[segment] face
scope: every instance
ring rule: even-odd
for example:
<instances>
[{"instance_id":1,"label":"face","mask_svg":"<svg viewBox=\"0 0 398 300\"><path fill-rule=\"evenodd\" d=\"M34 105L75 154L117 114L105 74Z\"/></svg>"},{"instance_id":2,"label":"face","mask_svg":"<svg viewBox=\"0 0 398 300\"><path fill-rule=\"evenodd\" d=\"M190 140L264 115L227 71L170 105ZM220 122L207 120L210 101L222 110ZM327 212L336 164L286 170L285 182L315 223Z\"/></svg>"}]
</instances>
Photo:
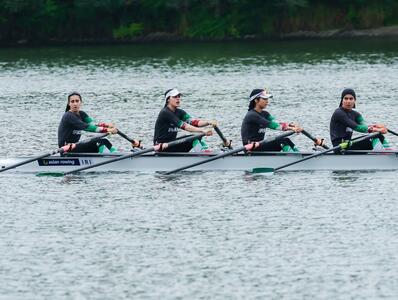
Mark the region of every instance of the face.
<instances>
[{"instance_id":1,"label":"face","mask_svg":"<svg viewBox=\"0 0 398 300\"><path fill-rule=\"evenodd\" d=\"M265 109L269 103L269 99L259 98L256 101L256 103L257 107L261 109Z\"/></svg>"},{"instance_id":2,"label":"face","mask_svg":"<svg viewBox=\"0 0 398 300\"><path fill-rule=\"evenodd\" d=\"M79 112L81 107L81 98L77 95L73 95L69 97L69 99L68 103L70 107L70 111L75 112Z\"/></svg>"},{"instance_id":3,"label":"face","mask_svg":"<svg viewBox=\"0 0 398 300\"><path fill-rule=\"evenodd\" d=\"M175 108L180 106L181 99L181 95L176 95L178 96L170 96L168 100L168 104Z\"/></svg>"},{"instance_id":4,"label":"face","mask_svg":"<svg viewBox=\"0 0 398 300\"><path fill-rule=\"evenodd\" d=\"M355 98L350 94L348 94L343 97L342 106L344 109L351 110L355 105Z\"/></svg>"}]
</instances>

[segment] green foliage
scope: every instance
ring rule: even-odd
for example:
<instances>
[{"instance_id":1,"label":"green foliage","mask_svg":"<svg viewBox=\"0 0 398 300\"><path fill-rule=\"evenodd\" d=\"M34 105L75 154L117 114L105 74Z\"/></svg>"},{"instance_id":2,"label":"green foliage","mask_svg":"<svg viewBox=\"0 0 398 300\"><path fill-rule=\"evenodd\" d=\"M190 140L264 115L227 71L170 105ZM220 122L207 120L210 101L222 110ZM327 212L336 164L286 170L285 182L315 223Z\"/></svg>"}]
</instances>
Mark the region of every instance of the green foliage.
<instances>
[{"instance_id":1,"label":"green foliage","mask_svg":"<svg viewBox=\"0 0 398 300\"><path fill-rule=\"evenodd\" d=\"M122 26L118 28L113 30L113 37L116 39L123 39L136 37L142 35L144 27L142 23L133 23L128 26Z\"/></svg>"},{"instance_id":2,"label":"green foliage","mask_svg":"<svg viewBox=\"0 0 398 300\"><path fill-rule=\"evenodd\" d=\"M244 37L248 35L266 36L301 30L327 30L341 28L369 28L387 25L398 24L398 0L0 0L0 42L13 42L25 39L30 41L67 40L108 40L128 39L158 32L192 38L217 38Z\"/></svg>"},{"instance_id":3,"label":"green foliage","mask_svg":"<svg viewBox=\"0 0 398 300\"><path fill-rule=\"evenodd\" d=\"M222 19L223 20L204 20L201 22L196 23L189 28L185 33L186 36L195 38L199 37L202 38L206 37L215 38L223 38L229 36L239 37L239 34L234 26L229 26L227 21Z\"/></svg>"},{"instance_id":4,"label":"green foliage","mask_svg":"<svg viewBox=\"0 0 398 300\"><path fill-rule=\"evenodd\" d=\"M362 8L358 13L358 26L361 28L369 28L377 26L382 26L385 18L384 11L380 6L374 5L374 6Z\"/></svg>"}]
</instances>

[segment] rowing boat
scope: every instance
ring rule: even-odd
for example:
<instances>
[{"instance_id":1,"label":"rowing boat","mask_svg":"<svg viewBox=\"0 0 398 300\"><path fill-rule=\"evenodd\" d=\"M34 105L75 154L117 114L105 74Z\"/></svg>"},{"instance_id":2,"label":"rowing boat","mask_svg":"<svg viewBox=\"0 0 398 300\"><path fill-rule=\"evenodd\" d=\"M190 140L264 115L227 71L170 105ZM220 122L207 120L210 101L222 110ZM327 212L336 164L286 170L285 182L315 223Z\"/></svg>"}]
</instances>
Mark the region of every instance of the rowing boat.
<instances>
[{"instance_id":1,"label":"rowing boat","mask_svg":"<svg viewBox=\"0 0 398 300\"><path fill-rule=\"evenodd\" d=\"M378 152L356 151L347 151L345 155L327 154L296 164L283 170L287 171L318 170L346 171L349 170L398 170L398 151ZM220 153L150 153L104 165L88 170L92 172L117 172L140 171L147 172L164 171L168 171L206 159ZM273 168L299 160L309 155L314 154L314 152L295 152L291 153L273 152L258 152L249 154L236 154L191 168L190 171L207 170L226 170L249 171L255 168L263 168L261 167ZM9 172L66 172L84 166L95 164L127 153L120 153L116 154L78 154L63 156L55 155L40 159L19 167L9 170ZM27 159L29 157L19 157L17 158L0 159L0 169Z\"/></svg>"}]
</instances>

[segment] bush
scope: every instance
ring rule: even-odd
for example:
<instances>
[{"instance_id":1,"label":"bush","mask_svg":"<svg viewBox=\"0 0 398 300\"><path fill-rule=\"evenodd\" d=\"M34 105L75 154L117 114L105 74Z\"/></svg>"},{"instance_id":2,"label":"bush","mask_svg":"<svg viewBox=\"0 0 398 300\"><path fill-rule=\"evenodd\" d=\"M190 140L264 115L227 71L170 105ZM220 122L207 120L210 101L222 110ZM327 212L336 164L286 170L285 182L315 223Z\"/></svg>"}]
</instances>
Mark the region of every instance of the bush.
<instances>
[{"instance_id":1,"label":"bush","mask_svg":"<svg viewBox=\"0 0 398 300\"><path fill-rule=\"evenodd\" d=\"M122 26L118 28L113 30L113 37L116 39L126 39L136 37L142 35L144 27L142 23L133 23L128 26Z\"/></svg>"}]
</instances>

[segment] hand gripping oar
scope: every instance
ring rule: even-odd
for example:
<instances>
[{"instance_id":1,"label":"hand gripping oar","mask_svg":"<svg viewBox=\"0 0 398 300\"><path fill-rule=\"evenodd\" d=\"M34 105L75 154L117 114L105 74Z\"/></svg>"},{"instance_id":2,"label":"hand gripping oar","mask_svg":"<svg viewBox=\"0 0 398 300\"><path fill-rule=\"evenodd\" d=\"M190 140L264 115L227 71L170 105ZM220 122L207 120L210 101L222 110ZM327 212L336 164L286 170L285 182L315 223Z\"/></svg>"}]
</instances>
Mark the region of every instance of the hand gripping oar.
<instances>
[{"instance_id":1,"label":"hand gripping oar","mask_svg":"<svg viewBox=\"0 0 398 300\"><path fill-rule=\"evenodd\" d=\"M58 153L62 154L68 152L64 146L58 149L33 157L23 161L7 167L2 169L0 169L0 172L4 172L4 171L18 167L29 163ZM84 140L83 140L75 144L81 144L90 142L98 140L108 135L108 133L104 134L103 134Z\"/></svg>"},{"instance_id":2,"label":"hand gripping oar","mask_svg":"<svg viewBox=\"0 0 398 300\"><path fill-rule=\"evenodd\" d=\"M71 170L66 172L61 172L56 173L54 172L48 173L44 172L36 175L42 176L45 175L58 176L62 176L75 173L86 170L101 166L107 164L133 157L141 155L149 152L161 150L161 143L152 147L144 149L139 151L133 152L104 161L95 164L89 165ZM195 139L199 139L206 135L205 133L200 133L202 134L190 136L177 140L167 143L168 147L191 141Z\"/></svg>"},{"instance_id":3,"label":"hand gripping oar","mask_svg":"<svg viewBox=\"0 0 398 300\"><path fill-rule=\"evenodd\" d=\"M219 136L223 142L224 146L230 148L228 149L233 149L233 147L231 145L231 140L229 141L227 140L221 131L218 127L219 126L214 126L214 129Z\"/></svg>"},{"instance_id":4,"label":"hand gripping oar","mask_svg":"<svg viewBox=\"0 0 398 300\"><path fill-rule=\"evenodd\" d=\"M253 169L253 172L258 173L272 173L282 169L290 166L310 159L330 152L342 149L344 149L348 148L353 144L372 138L377 136L381 133L375 132L359 138L348 143L348 147L346 147L347 143L342 143L337 146L308 156L304 158L284 165L274 168L257 168Z\"/></svg>"},{"instance_id":5,"label":"hand gripping oar","mask_svg":"<svg viewBox=\"0 0 398 300\"><path fill-rule=\"evenodd\" d=\"M393 131L389 129L387 129L388 132L394 135L398 136L398 133Z\"/></svg>"},{"instance_id":6,"label":"hand gripping oar","mask_svg":"<svg viewBox=\"0 0 398 300\"><path fill-rule=\"evenodd\" d=\"M316 143L317 139L314 137L309 133L305 130L304 129L301 133L308 137L310 139L315 143ZM329 147L328 146L324 144L325 145L320 145L325 149L329 149Z\"/></svg>"},{"instance_id":7,"label":"hand gripping oar","mask_svg":"<svg viewBox=\"0 0 398 300\"><path fill-rule=\"evenodd\" d=\"M240 152L246 150L251 150L252 144L248 144L244 146L230 151L228 151L223 153L195 163L178 168L164 173L162 174L168 175L196 166L212 161L225 157L232 155L232 154ZM295 132L291 131L286 131L286 132L280 135L267 139L263 140L259 142L259 146L262 146L288 136L292 135Z\"/></svg>"}]
</instances>

